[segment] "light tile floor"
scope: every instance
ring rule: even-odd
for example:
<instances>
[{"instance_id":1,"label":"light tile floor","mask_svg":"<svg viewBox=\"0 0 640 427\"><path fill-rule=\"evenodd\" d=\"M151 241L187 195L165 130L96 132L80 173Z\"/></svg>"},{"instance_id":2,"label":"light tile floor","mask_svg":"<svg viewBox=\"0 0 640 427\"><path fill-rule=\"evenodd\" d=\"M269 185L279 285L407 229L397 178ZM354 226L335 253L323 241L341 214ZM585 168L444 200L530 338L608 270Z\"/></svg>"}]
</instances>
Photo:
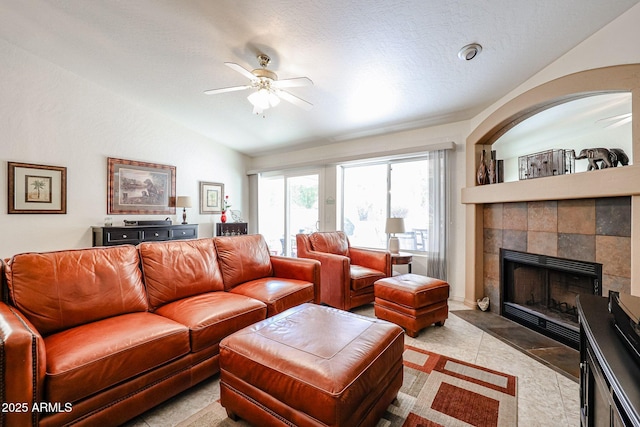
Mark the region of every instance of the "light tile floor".
<instances>
[{"instance_id":1,"label":"light tile floor","mask_svg":"<svg viewBox=\"0 0 640 427\"><path fill-rule=\"evenodd\" d=\"M497 339L452 313L443 327L431 327L424 329L416 339L406 336L406 344L414 346L517 376L518 394L518 426L535 427L579 427L579 384ZM154 427L175 426L219 398L218 376L185 392L162 405L145 413L128 423L128 427ZM373 316L373 305L368 305L352 311L362 315ZM450 311L467 309L461 302L449 301Z\"/></svg>"}]
</instances>

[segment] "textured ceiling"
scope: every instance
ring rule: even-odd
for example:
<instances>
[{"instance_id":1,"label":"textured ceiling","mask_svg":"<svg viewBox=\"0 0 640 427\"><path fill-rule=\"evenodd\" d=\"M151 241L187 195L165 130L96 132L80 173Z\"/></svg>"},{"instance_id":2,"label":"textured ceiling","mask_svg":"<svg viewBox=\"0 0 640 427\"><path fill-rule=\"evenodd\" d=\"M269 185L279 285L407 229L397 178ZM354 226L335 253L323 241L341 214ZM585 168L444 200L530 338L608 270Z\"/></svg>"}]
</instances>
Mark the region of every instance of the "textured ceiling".
<instances>
[{"instance_id":1,"label":"textured ceiling","mask_svg":"<svg viewBox=\"0 0 640 427\"><path fill-rule=\"evenodd\" d=\"M388 1L348 0L305 1L293 0L250 1L246 0L0 0L0 38L161 114L216 141L250 155L314 144L323 144L361 136L470 118L637 3L640 0L490 0L401 0ZM265 117L253 115L246 91L207 96L202 93L208 89L246 84L246 78L222 64L229 60L250 69L257 67L256 54L265 53L273 58L270 67L282 79L307 75L315 85L289 91L315 105L309 112L285 102L266 112ZM462 62L456 55L461 46L475 42L482 44L483 51L474 61Z\"/></svg>"}]
</instances>

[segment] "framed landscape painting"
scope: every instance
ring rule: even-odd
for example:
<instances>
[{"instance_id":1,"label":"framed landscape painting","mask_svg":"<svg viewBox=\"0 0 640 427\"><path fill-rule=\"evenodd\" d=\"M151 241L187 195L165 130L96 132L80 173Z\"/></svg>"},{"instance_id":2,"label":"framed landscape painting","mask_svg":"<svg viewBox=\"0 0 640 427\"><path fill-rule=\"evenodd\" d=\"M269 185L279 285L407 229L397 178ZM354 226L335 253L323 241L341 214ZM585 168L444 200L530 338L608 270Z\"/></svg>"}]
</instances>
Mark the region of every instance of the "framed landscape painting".
<instances>
[{"instance_id":1,"label":"framed landscape painting","mask_svg":"<svg viewBox=\"0 0 640 427\"><path fill-rule=\"evenodd\" d=\"M51 166L21 163L8 162L8 214L26 213L33 214L66 214L66 167Z\"/></svg>"},{"instance_id":2,"label":"framed landscape painting","mask_svg":"<svg viewBox=\"0 0 640 427\"><path fill-rule=\"evenodd\" d=\"M174 166L112 158L108 158L108 214L175 214L175 198L176 170Z\"/></svg>"},{"instance_id":3,"label":"framed landscape painting","mask_svg":"<svg viewBox=\"0 0 640 427\"><path fill-rule=\"evenodd\" d=\"M224 186L222 183L200 182L200 214L214 214L221 213L224 197Z\"/></svg>"}]
</instances>

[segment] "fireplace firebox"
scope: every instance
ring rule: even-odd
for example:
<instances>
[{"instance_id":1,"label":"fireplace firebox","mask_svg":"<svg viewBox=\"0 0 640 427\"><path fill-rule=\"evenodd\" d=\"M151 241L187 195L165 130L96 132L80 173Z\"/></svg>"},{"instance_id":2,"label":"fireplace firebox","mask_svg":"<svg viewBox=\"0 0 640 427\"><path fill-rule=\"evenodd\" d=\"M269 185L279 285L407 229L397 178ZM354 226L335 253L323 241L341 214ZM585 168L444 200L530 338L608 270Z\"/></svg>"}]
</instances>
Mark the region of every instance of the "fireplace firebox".
<instances>
[{"instance_id":1,"label":"fireplace firebox","mask_svg":"<svg viewBox=\"0 0 640 427\"><path fill-rule=\"evenodd\" d=\"M602 295L602 264L509 250L502 248L500 254L501 276L501 315L574 348L578 349L580 340L576 300L577 295L583 294Z\"/></svg>"}]
</instances>

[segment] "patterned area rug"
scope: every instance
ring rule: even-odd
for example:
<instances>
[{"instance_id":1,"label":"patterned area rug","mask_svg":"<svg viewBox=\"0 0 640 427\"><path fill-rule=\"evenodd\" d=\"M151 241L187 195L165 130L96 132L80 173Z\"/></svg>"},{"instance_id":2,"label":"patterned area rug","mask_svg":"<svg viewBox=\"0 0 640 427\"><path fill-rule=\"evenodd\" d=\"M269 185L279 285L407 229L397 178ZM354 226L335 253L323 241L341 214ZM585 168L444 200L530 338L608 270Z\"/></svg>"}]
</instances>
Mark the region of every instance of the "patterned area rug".
<instances>
[{"instance_id":1,"label":"patterned area rug","mask_svg":"<svg viewBox=\"0 0 640 427\"><path fill-rule=\"evenodd\" d=\"M467 426L517 426L516 377L413 347L405 345L404 360L404 381L397 400L388 409L383 419L378 423L378 427L431 427L444 426L448 427Z\"/></svg>"},{"instance_id":2,"label":"patterned area rug","mask_svg":"<svg viewBox=\"0 0 640 427\"><path fill-rule=\"evenodd\" d=\"M404 360L404 381L397 400L390 406L376 427L424 427L513 426L517 425L516 377L413 347L405 345ZM226 412L219 402L215 402L182 422L179 427L236 427L249 426L245 421L234 422L226 417Z\"/></svg>"}]
</instances>

